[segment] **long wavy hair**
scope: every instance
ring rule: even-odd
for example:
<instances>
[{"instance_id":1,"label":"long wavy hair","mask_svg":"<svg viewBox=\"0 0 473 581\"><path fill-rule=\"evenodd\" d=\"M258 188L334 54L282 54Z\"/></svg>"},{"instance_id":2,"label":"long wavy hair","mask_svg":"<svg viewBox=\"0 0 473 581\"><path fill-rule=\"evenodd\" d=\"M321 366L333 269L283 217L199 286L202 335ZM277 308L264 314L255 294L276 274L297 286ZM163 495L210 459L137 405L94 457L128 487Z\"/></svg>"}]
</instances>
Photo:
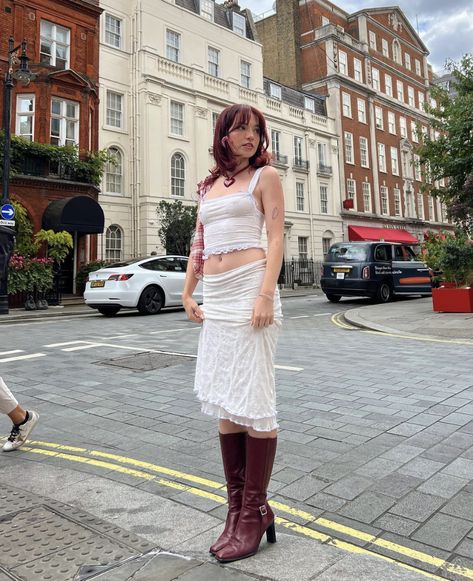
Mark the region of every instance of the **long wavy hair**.
<instances>
[{"instance_id":1,"label":"long wavy hair","mask_svg":"<svg viewBox=\"0 0 473 581\"><path fill-rule=\"evenodd\" d=\"M257 109L249 105L241 104L235 104L224 109L218 117L215 129L213 143L213 154L216 164L210 171L210 175L203 180L198 185L199 189L203 188L210 187L217 178L222 175L227 175L235 169L237 163L228 140L229 133L240 126L249 123L253 114L254 114L258 121L260 130L260 138L258 146L255 153L249 160L250 167L258 168L271 164L271 157L268 151L269 141L266 121L262 113Z\"/></svg>"}]
</instances>

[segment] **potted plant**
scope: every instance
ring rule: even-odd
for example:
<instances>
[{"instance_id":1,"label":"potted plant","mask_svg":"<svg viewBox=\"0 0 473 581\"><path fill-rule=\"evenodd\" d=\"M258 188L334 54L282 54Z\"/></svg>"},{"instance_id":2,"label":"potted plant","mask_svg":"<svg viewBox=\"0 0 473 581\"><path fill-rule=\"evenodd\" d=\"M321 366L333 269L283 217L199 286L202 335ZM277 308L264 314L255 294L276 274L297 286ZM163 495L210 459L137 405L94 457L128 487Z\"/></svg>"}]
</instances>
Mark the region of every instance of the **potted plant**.
<instances>
[{"instance_id":1,"label":"potted plant","mask_svg":"<svg viewBox=\"0 0 473 581\"><path fill-rule=\"evenodd\" d=\"M424 259L430 268L439 274L438 288L432 288L433 310L439 312L473 312L473 289L471 285L473 281L473 243L464 232L458 231L454 234L450 233L428 234L422 248Z\"/></svg>"},{"instance_id":2,"label":"potted plant","mask_svg":"<svg viewBox=\"0 0 473 581\"><path fill-rule=\"evenodd\" d=\"M25 257L17 254L13 254L9 261L8 280L8 287L11 294L15 294L26 293L25 309L32 310L37 308L36 304L33 297L36 293L43 293L53 287L53 275L52 260L47 258Z\"/></svg>"}]
</instances>

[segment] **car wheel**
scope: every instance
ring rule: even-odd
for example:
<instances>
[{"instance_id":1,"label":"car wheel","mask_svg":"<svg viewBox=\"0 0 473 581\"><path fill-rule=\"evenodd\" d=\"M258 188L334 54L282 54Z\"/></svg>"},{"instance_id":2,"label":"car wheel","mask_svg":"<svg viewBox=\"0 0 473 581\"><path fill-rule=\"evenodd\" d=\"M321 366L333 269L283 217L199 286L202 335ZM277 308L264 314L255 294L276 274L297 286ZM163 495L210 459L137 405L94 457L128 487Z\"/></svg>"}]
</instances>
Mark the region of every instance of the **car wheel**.
<instances>
[{"instance_id":1,"label":"car wheel","mask_svg":"<svg viewBox=\"0 0 473 581\"><path fill-rule=\"evenodd\" d=\"M112 306L108 307L100 307L96 310L100 313L105 316L110 317L114 316L119 312L120 308L121 307L115 306Z\"/></svg>"},{"instance_id":2,"label":"car wheel","mask_svg":"<svg viewBox=\"0 0 473 581\"><path fill-rule=\"evenodd\" d=\"M159 287L155 286L149 286L143 290L138 303L138 310L141 314L146 315L151 315L156 314L160 311L164 304L164 296L162 291Z\"/></svg>"},{"instance_id":3,"label":"car wheel","mask_svg":"<svg viewBox=\"0 0 473 581\"><path fill-rule=\"evenodd\" d=\"M341 300L341 296L339 295L330 294L326 294L327 299L331 302L336 303L337 303Z\"/></svg>"},{"instance_id":4,"label":"car wheel","mask_svg":"<svg viewBox=\"0 0 473 581\"><path fill-rule=\"evenodd\" d=\"M392 298L392 289L389 283L385 282L383 282L378 286L375 299L377 303L388 303Z\"/></svg>"}]
</instances>

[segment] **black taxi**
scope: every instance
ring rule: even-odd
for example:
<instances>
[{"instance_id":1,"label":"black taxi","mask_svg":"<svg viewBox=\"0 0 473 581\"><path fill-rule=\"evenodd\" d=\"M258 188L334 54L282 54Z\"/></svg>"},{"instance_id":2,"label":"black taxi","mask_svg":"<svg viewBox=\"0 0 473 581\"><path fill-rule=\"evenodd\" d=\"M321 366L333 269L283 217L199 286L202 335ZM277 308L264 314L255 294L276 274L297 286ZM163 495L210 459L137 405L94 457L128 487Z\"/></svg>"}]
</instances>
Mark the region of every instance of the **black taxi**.
<instances>
[{"instance_id":1,"label":"black taxi","mask_svg":"<svg viewBox=\"0 0 473 581\"><path fill-rule=\"evenodd\" d=\"M321 276L321 287L330 302L338 302L342 296L353 296L368 297L383 303L390 301L393 295L431 295L431 273L426 264L419 260L411 247L405 244L382 242L340 242L332 245L324 259Z\"/></svg>"}]
</instances>

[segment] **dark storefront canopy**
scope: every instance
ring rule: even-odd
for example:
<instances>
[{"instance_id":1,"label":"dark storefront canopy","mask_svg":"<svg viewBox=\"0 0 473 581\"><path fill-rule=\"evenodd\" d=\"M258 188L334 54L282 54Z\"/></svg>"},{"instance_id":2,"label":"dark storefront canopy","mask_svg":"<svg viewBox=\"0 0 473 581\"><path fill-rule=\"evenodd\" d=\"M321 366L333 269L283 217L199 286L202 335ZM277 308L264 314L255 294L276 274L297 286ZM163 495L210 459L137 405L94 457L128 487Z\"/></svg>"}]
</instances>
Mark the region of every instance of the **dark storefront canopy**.
<instances>
[{"instance_id":1,"label":"dark storefront canopy","mask_svg":"<svg viewBox=\"0 0 473 581\"><path fill-rule=\"evenodd\" d=\"M93 198L86 196L77 196L52 201L45 210L42 220L42 227L45 229L51 229L56 232L65 230L71 232L93 234L102 233L104 228L104 214L102 208Z\"/></svg>"},{"instance_id":2,"label":"dark storefront canopy","mask_svg":"<svg viewBox=\"0 0 473 581\"><path fill-rule=\"evenodd\" d=\"M419 240L405 229L399 229L381 228L358 226L348 226L348 235L350 241L378 241L395 242L411 244L419 244Z\"/></svg>"}]
</instances>

